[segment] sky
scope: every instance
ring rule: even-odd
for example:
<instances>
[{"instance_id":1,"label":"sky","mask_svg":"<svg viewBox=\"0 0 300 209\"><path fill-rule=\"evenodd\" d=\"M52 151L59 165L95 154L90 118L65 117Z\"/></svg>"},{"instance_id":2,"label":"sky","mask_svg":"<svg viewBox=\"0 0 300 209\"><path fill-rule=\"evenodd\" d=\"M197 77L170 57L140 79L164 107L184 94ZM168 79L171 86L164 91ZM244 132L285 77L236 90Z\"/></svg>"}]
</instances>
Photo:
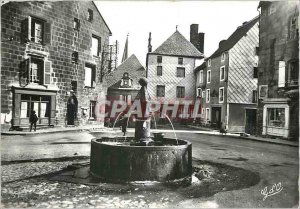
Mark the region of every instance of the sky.
<instances>
[{"instance_id":1,"label":"sky","mask_svg":"<svg viewBox=\"0 0 300 209\"><path fill-rule=\"evenodd\" d=\"M111 41L119 40L119 52L118 56L120 65L123 54L127 33L128 35L128 56L135 54L143 66L145 66L146 55L148 50L148 42L149 32L151 32L152 40L152 52L158 47L169 37L176 31L176 25L178 25L178 30L188 41L190 34L190 24L199 24L199 32L205 32L204 47L204 55L208 58L218 47L219 41L226 39L244 22L252 19L259 14L257 8L259 1L183 1L174 0L170 1L95 1L101 14L112 32Z\"/></svg>"}]
</instances>

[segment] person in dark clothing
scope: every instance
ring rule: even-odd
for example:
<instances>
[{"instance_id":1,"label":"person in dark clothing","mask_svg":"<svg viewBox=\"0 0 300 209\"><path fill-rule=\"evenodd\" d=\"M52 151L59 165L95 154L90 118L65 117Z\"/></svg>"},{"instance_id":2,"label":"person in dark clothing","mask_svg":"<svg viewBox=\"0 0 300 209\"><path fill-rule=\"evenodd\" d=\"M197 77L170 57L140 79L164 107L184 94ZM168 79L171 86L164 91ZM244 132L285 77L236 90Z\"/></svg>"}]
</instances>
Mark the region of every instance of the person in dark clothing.
<instances>
[{"instance_id":1,"label":"person in dark clothing","mask_svg":"<svg viewBox=\"0 0 300 209\"><path fill-rule=\"evenodd\" d=\"M38 120L38 118L34 109L33 111L32 109L31 114L29 119L30 123L30 133L32 130L33 125L34 127L34 131L36 131L36 124Z\"/></svg>"},{"instance_id":2,"label":"person in dark clothing","mask_svg":"<svg viewBox=\"0 0 300 209\"><path fill-rule=\"evenodd\" d=\"M68 100L67 103L67 125L74 125L75 120L77 117L78 101L73 90L70 91L71 95Z\"/></svg>"},{"instance_id":3,"label":"person in dark clothing","mask_svg":"<svg viewBox=\"0 0 300 209\"><path fill-rule=\"evenodd\" d=\"M127 123L128 119L129 118L125 117L125 113L124 116L123 115L120 121L121 121L121 126L123 134L124 132L123 136L125 136L127 131Z\"/></svg>"},{"instance_id":4,"label":"person in dark clothing","mask_svg":"<svg viewBox=\"0 0 300 209\"><path fill-rule=\"evenodd\" d=\"M225 124L222 122L221 123L220 128L220 132L223 136L224 133L226 135L227 132Z\"/></svg>"}]
</instances>

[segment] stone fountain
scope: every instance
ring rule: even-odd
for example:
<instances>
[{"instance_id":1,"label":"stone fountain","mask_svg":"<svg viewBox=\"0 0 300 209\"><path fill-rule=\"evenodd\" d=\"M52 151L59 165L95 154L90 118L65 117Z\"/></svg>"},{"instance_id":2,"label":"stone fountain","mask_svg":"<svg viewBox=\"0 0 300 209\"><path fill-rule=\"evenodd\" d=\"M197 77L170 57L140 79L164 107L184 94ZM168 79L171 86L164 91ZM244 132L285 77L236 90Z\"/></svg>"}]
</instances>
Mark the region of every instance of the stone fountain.
<instances>
[{"instance_id":1,"label":"stone fountain","mask_svg":"<svg viewBox=\"0 0 300 209\"><path fill-rule=\"evenodd\" d=\"M95 177L109 181L116 182L130 182L145 181L168 182L176 182L185 181L191 177L192 173L192 144L187 141L179 139L167 138L160 137L160 140L155 140L155 138L151 137L150 126L151 122L150 111L147 104L150 102L150 98L147 88L147 79L142 77L139 81L141 87L135 100L139 100L141 104L142 114L136 118L135 129L135 137L126 137L125 141L123 137L104 137L92 140L91 144L90 173Z\"/></svg>"}]
</instances>

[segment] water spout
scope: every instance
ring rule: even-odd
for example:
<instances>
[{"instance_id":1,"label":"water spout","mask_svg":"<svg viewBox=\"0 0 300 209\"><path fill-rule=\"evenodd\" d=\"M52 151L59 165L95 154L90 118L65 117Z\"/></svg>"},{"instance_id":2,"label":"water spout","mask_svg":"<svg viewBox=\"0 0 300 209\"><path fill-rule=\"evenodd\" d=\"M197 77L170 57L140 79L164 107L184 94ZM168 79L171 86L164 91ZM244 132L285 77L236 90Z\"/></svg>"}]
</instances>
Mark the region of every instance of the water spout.
<instances>
[{"instance_id":1,"label":"water spout","mask_svg":"<svg viewBox=\"0 0 300 209\"><path fill-rule=\"evenodd\" d=\"M113 131L115 126L115 125L118 120L118 119L123 112L120 112L117 117L113 125Z\"/></svg>"},{"instance_id":2,"label":"water spout","mask_svg":"<svg viewBox=\"0 0 300 209\"><path fill-rule=\"evenodd\" d=\"M166 116L171 125L176 139L177 144L178 146L178 141L174 127L169 117L167 116L169 115L164 114L164 116Z\"/></svg>"}]
</instances>

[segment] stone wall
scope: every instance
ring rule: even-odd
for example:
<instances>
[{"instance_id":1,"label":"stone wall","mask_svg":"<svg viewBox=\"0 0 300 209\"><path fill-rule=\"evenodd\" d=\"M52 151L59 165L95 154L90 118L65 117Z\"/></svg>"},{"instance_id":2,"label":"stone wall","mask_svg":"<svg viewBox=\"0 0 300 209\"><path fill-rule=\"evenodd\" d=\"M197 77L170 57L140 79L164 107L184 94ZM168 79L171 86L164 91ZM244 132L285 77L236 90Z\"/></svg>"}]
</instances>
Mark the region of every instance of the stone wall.
<instances>
[{"instance_id":1,"label":"stone wall","mask_svg":"<svg viewBox=\"0 0 300 209\"><path fill-rule=\"evenodd\" d=\"M66 104L71 88L71 81L77 81L77 88L78 108L80 113L81 107L89 107L90 100L99 100L105 97L106 88L103 82L100 82L101 62L101 53L99 57L91 55L92 34L96 35L101 38L101 52L108 43L109 39L110 31L98 10L92 1L59 1L55 2L10 2L1 6L1 36L3 41L1 47L1 116L13 110L11 86L19 87L19 64L30 54L41 54L44 58L52 63L50 85L46 86L39 85L31 88L46 89L57 89L56 104L56 117L61 125L63 124L66 116ZM30 42L26 43L21 43L21 22L30 16L38 18L51 24L51 40L50 44L41 45ZM88 88L84 86L85 72L85 63L94 64L96 68L96 88ZM80 19L80 27L79 31L73 29L74 18ZM78 63L74 63L71 58L74 51L77 51L79 55ZM93 10L93 21L87 20L88 9ZM10 37L14 39L9 41ZM28 86L23 88L29 88Z\"/></svg>"}]
</instances>

